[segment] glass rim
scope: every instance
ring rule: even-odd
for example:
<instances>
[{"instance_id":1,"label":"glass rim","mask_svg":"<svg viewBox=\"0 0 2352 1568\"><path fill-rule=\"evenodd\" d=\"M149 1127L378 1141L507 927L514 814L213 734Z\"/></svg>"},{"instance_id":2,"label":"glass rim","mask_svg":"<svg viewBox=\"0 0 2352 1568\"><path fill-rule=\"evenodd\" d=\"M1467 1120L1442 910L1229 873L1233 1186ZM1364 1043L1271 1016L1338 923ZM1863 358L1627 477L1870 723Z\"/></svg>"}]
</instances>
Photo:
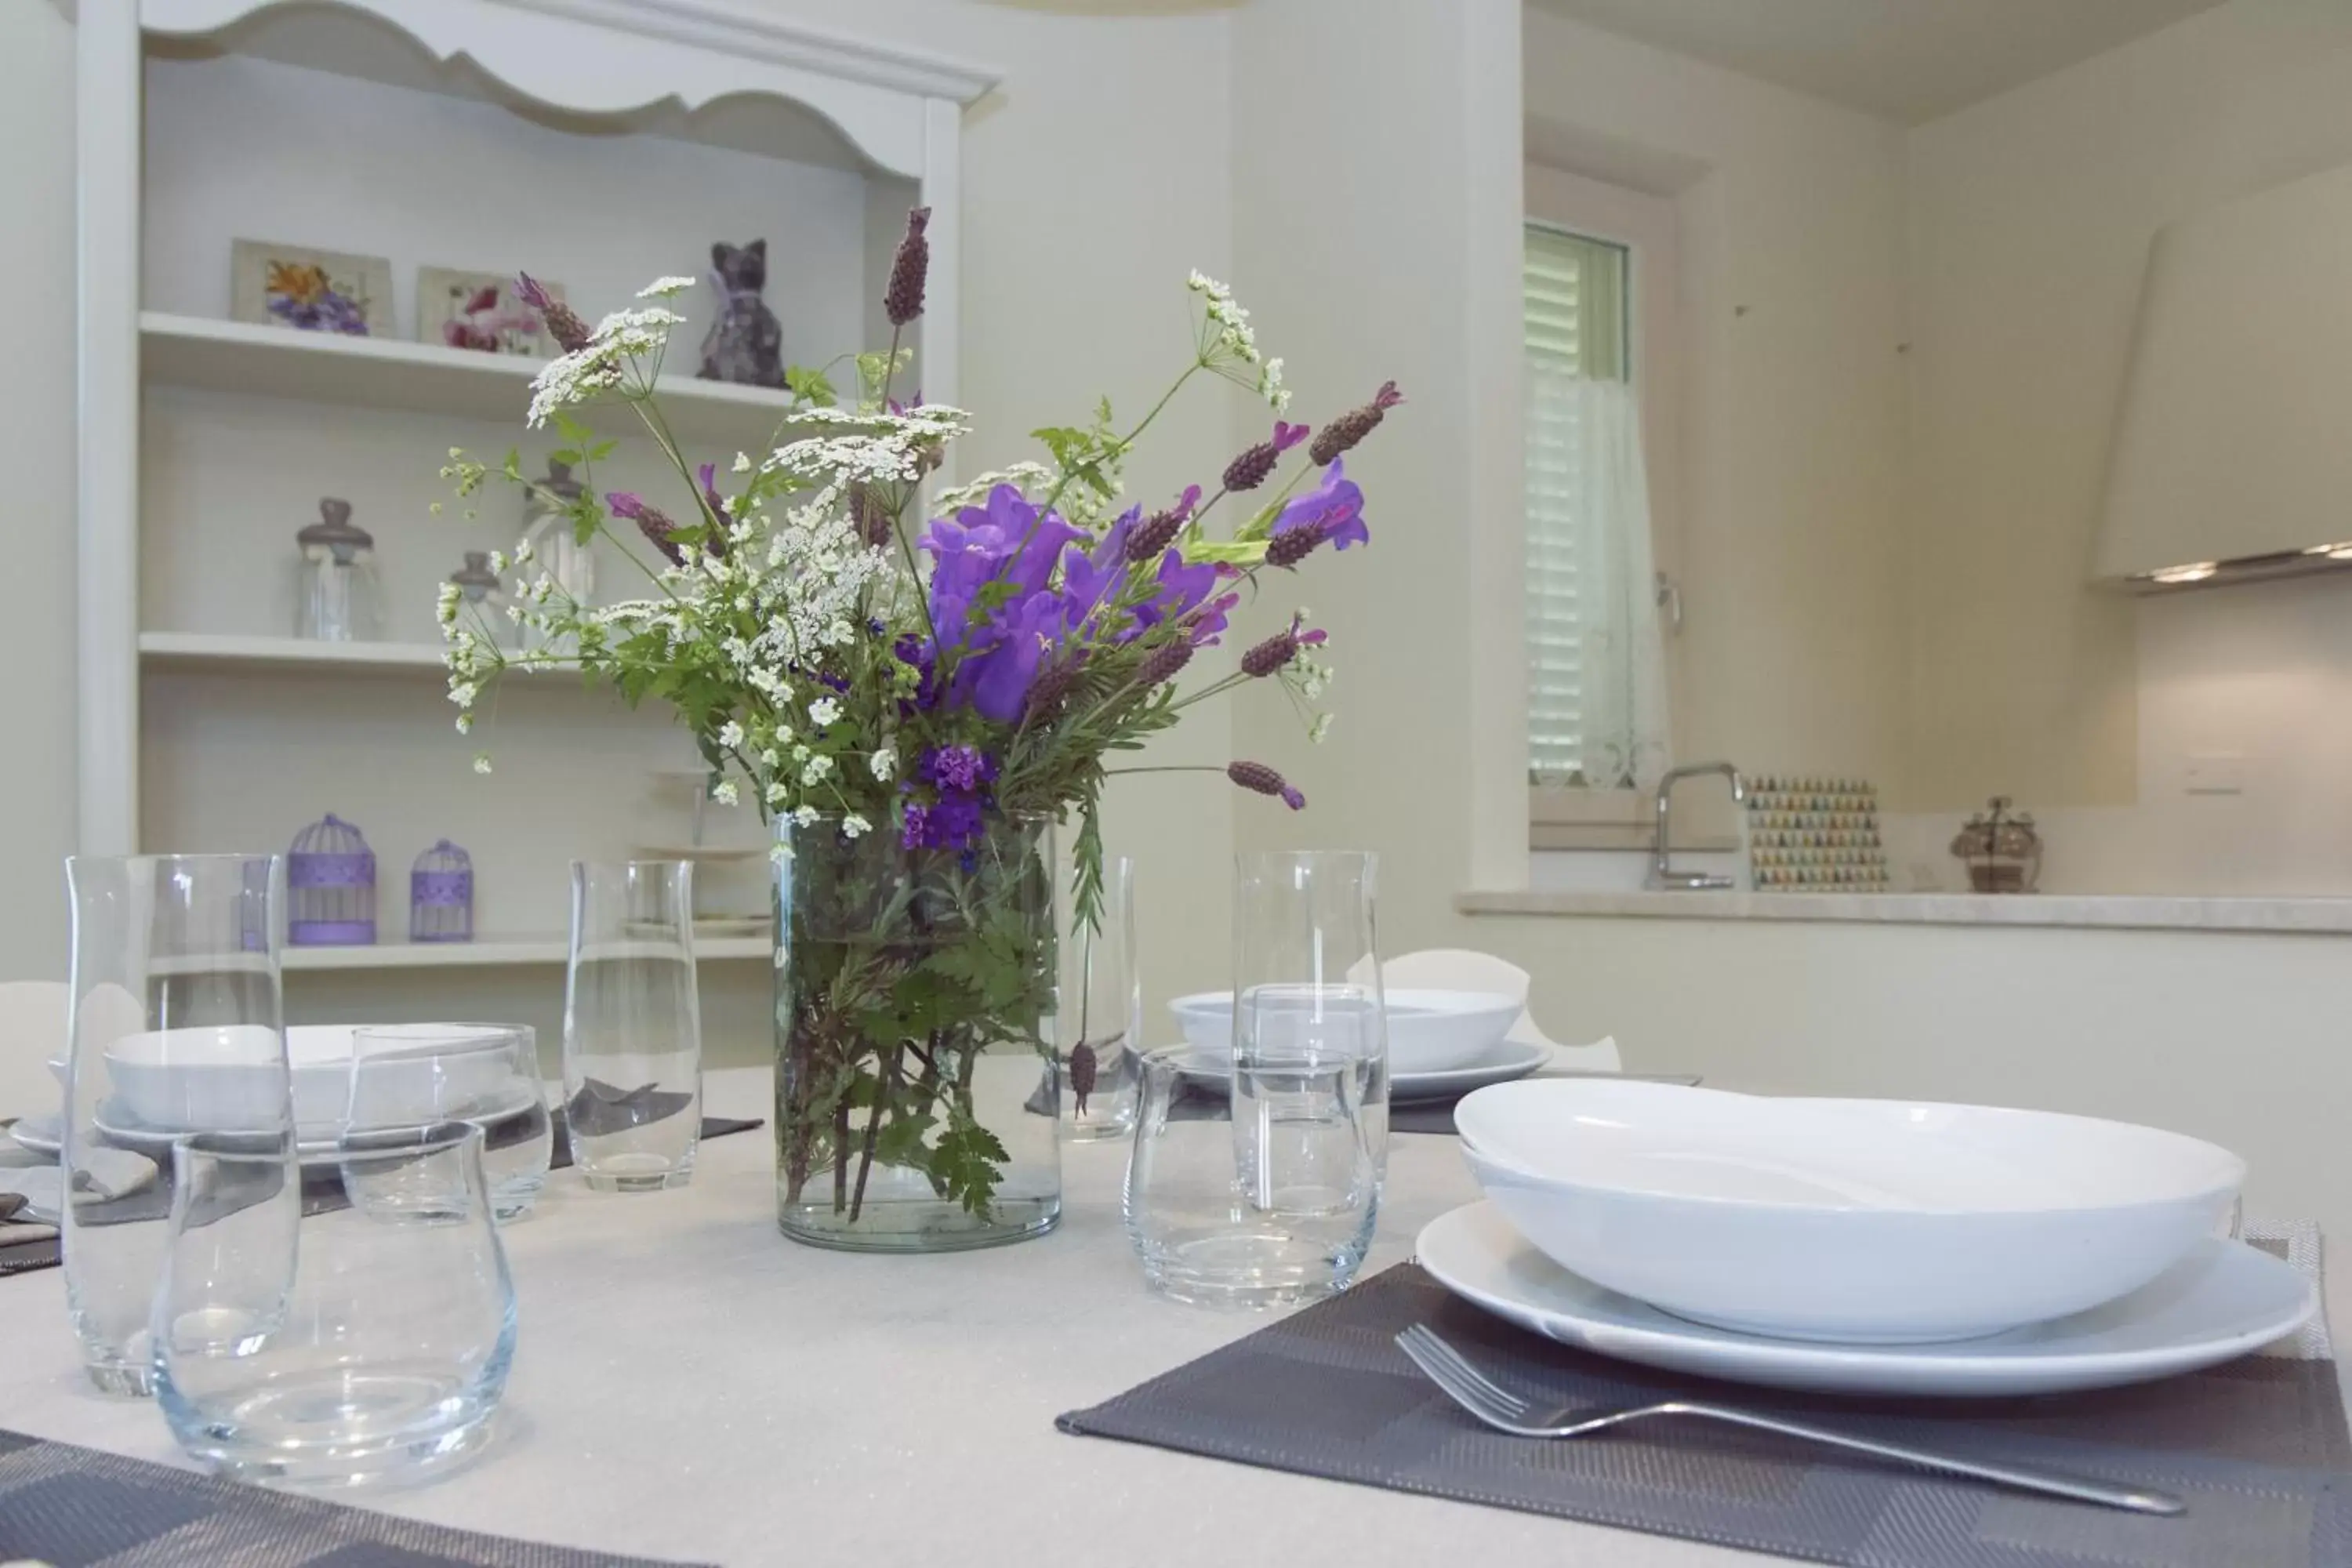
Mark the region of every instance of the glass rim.
<instances>
[{"instance_id":1,"label":"glass rim","mask_svg":"<svg viewBox=\"0 0 2352 1568\"><path fill-rule=\"evenodd\" d=\"M394 1037L413 1033L418 1036L388 1054L425 1054L430 1047L442 1046L450 1053L519 1045L529 1039L535 1045L536 1030L534 1026L455 1021L446 1022L352 1026L352 1034L353 1046L352 1061L360 1059L359 1047L363 1040L382 1040L389 1043Z\"/></svg>"},{"instance_id":2,"label":"glass rim","mask_svg":"<svg viewBox=\"0 0 2352 1568\"><path fill-rule=\"evenodd\" d=\"M573 873L600 870L635 872L642 870L663 872L672 872L681 869L690 870L696 863L692 858L653 858L572 859L570 864Z\"/></svg>"},{"instance_id":3,"label":"glass rim","mask_svg":"<svg viewBox=\"0 0 2352 1568\"><path fill-rule=\"evenodd\" d=\"M1256 865L1295 865L1304 862L1359 861L1368 866L1377 866L1381 852L1372 849L1349 848L1327 848L1323 849L1256 850L1237 850L1234 858L1236 865L1243 867Z\"/></svg>"}]
</instances>

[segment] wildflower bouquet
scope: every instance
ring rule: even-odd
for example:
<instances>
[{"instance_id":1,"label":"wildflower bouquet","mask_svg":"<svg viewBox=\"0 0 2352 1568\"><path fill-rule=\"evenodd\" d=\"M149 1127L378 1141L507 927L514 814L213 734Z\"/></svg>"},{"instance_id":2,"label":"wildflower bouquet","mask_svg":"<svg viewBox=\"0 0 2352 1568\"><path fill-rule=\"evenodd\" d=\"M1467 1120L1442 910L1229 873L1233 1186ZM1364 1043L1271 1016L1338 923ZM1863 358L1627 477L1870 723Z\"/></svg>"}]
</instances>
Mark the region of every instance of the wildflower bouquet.
<instances>
[{"instance_id":1,"label":"wildflower bouquet","mask_svg":"<svg viewBox=\"0 0 2352 1568\"><path fill-rule=\"evenodd\" d=\"M1113 765L1204 700L1253 680L1279 682L1319 740L1325 636L1300 613L1221 672L1187 683L1243 595L1319 552L1367 542L1361 495L1342 458L1400 401L1393 384L1317 433L1287 422L1280 361L1262 356L1244 309L1213 279L1192 275L1199 324L1187 363L1149 414L1122 429L1106 400L1086 423L1034 432L1045 457L924 494L970 417L894 387L908 361L897 337L921 312L929 254L921 209L911 213L885 296L893 343L854 359L854 395L836 393L833 367L789 372L790 401L770 451L697 463L671 429L654 389L686 279L663 279L592 329L526 277L519 286L564 351L535 380L529 424L554 426L585 485L564 506L582 542L604 534L641 569L641 595L602 605L572 601L519 545L513 617L535 632L530 653L509 651L451 588L440 601L451 691L466 731L485 692L510 668L571 665L631 700L667 702L695 737L721 802L748 795L779 827L778 1184L786 1230L835 1244L958 1245L1051 1225L1059 1203L1013 1217L1007 1120L987 1110L982 1055L995 1049L1053 1064L1054 936L1047 826L1075 823L1073 910L1092 921L1101 888L1100 802ZM1231 460L1213 494L1195 485L1160 508L1122 504L1122 465L1155 416L1196 377L1236 382L1270 405L1271 433ZM629 406L682 482L677 503L593 489L593 468L614 451L577 410L616 403ZM445 473L465 495L494 479L528 487L516 453L493 468L455 452ZM1223 770L1234 784L1302 808L1303 795L1268 765L1242 760ZM1074 1091L1085 1094L1098 1068L1081 1049L1066 1064ZM1292 452L1307 458L1258 505ZM873 1211L907 1204L892 1230Z\"/></svg>"}]
</instances>

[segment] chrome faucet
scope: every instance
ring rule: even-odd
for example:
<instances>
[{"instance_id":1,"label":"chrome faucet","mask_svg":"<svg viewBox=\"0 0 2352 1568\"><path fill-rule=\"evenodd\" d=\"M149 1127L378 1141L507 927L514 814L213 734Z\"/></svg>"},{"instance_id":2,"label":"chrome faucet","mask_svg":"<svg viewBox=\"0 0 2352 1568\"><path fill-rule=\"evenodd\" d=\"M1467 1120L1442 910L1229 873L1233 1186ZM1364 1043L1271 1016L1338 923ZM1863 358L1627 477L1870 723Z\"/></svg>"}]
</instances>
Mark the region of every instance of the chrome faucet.
<instances>
[{"instance_id":1,"label":"chrome faucet","mask_svg":"<svg viewBox=\"0 0 2352 1568\"><path fill-rule=\"evenodd\" d=\"M1652 889L1662 890L1714 890L1733 889L1737 884L1734 877L1717 873L1673 869L1670 861L1671 799L1674 785L1683 778L1718 773L1727 778L1735 805L1746 801L1746 786L1737 769L1727 761L1677 766L1664 773L1657 784L1654 800L1655 846L1649 882Z\"/></svg>"}]
</instances>

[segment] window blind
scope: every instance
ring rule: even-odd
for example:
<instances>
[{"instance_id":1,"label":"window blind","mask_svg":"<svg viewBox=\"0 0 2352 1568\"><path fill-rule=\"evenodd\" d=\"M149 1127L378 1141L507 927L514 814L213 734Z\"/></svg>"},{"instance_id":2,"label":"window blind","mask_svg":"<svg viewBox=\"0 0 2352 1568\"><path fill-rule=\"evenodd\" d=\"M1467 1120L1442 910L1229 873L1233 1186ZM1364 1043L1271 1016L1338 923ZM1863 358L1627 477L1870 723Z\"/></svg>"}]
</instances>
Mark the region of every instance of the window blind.
<instances>
[{"instance_id":1,"label":"window blind","mask_svg":"<svg viewBox=\"0 0 2352 1568\"><path fill-rule=\"evenodd\" d=\"M1523 343L1528 363L1526 424L1525 648L1528 670L1528 733L1531 780L1541 782L1602 783L1589 776L1585 757L1583 638L1579 612L1580 570L1576 507L1586 488L1576 466L1584 448L1578 428L1579 405L1559 393L1563 378L1628 379L1625 310L1627 253L1624 247L1530 224L1526 230L1523 274Z\"/></svg>"}]
</instances>

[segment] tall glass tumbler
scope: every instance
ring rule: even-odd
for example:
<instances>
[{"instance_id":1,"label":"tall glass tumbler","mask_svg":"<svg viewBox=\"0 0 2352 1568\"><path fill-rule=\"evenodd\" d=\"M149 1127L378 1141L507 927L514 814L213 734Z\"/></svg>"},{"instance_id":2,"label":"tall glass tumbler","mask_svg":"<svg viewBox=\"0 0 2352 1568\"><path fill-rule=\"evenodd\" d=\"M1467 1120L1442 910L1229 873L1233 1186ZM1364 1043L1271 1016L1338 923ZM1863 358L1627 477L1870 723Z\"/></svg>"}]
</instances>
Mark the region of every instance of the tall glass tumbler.
<instances>
[{"instance_id":1,"label":"tall glass tumbler","mask_svg":"<svg viewBox=\"0 0 2352 1568\"><path fill-rule=\"evenodd\" d=\"M567 1136L572 1160L592 1189L647 1193L690 1181L701 1121L700 1028L692 927L692 865L682 860L572 864L571 945L562 1056Z\"/></svg>"},{"instance_id":2,"label":"tall glass tumbler","mask_svg":"<svg viewBox=\"0 0 2352 1568\"><path fill-rule=\"evenodd\" d=\"M479 1126L486 1136L482 1158L497 1219L504 1224L528 1214L544 1183L551 1163L552 1133L532 1028L518 1025L424 1024L362 1027L354 1030L343 1130L346 1134L416 1128L458 1119Z\"/></svg>"},{"instance_id":3,"label":"tall glass tumbler","mask_svg":"<svg viewBox=\"0 0 2352 1568\"><path fill-rule=\"evenodd\" d=\"M1066 1140L1084 1142L1125 1138L1133 1128L1141 1041L1142 1005L1135 942L1133 861L1126 857L1105 859L1099 910L1092 923L1072 916L1059 943L1060 978L1058 1024L1066 1041L1061 1071L1062 1134Z\"/></svg>"},{"instance_id":4,"label":"tall glass tumbler","mask_svg":"<svg viewBox=\"0 0 2352 1568\"><path fill-rule=\"evenodd\" d=\"M1255 853L1238 857L1234 933L1234 1131L1245 1182L1260 1199L1280 1209L1286 1198L1328 1185L1317 1163L1328 1160L1327 1126L1342 1122L1359 1127L1376 1180L1385 1175L1389 1087L1386 1017L1376 928L1377 857L1366 851ZM1318 1098L1343 1083L1361 1104L1348 1107ZM1329 1069L1344 1059L1354 1064L1335 1078Z\"/></svg>"},{"instance_id":5,"label":"tall glass tumbler","mask_svg":"<svg viewBox=\"0 0 2352 1568\"><path fill-rule=\"evenodd\" d=\"M303 1169L287 1152L247 1135L200 1134L178 1142L168 1265L152 1306L158 1405L181 1447L218 1472L247 1481L332 1487L416 1481L447 1470L481 1448L504 1391L517 1332L514 1293L481 1165L482 1131L470 1122L450 1121L414 1129L347 1134L307 1157L339 1183L349 1205L304 1203Z\"/></svg>"},{"instance_id":6,"label":"tall glass tumbler","mask_svg":"<svg viewBox=\"0 0 2352 1568\"><path fill-rule=\"evenodd\" d=\"M141 1396L152 1391L148 1316L164 1260L166 1221L173 1201L172 1142L186 1133L233 1133L290 1155L295 1131L282 1017L279 965L285 882L283 859L270 855L74 857L67 862L71 922L68 1089L62 1154L68 1195L61 1219L68 1306L90 1379L105 1392Z\"/></svg>"}]
</instances>

